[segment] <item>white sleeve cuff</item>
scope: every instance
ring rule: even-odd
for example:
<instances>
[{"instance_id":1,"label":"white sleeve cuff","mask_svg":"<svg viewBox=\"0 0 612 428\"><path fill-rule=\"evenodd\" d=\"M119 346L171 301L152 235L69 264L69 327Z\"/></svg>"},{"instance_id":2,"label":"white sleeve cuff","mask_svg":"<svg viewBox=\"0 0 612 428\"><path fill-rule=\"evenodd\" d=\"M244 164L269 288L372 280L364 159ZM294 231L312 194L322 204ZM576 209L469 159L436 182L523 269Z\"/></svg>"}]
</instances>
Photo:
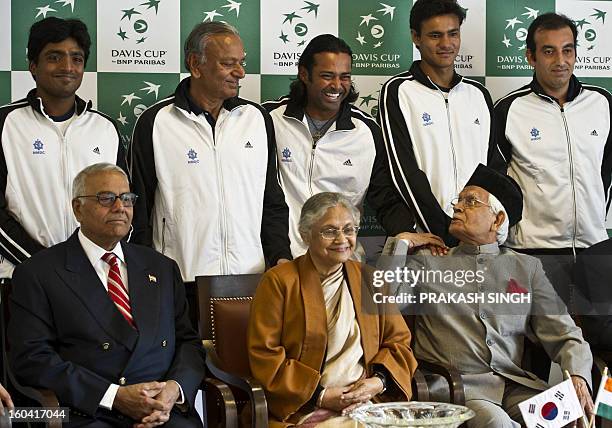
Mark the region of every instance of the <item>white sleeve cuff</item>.
<instances>
[{"instance_id":1,"label":"white sleeve cuff","mask_svg":"<svg viewBox=\"0 0 612 428\"><path fill-rule=\"evenodd\" d=\"M101 400L98 406L108 410L112 410L113 403L119 388L119 385L115 384L110 384L107 390Z\"/></svg>"},{"instance_id":2,"label":"white sleeve cuff","mask_svg":"<svg viewBox=\"0 0 612 428\"><path fill-rule=\"evenodd\" d=\"M185 403L185 400L183 391L181 386L177 381L173 380L170 380L176 383L179 389L179 396L176 401L175 404L179 404L180 405Z\"/></svg>"}]
</instances>

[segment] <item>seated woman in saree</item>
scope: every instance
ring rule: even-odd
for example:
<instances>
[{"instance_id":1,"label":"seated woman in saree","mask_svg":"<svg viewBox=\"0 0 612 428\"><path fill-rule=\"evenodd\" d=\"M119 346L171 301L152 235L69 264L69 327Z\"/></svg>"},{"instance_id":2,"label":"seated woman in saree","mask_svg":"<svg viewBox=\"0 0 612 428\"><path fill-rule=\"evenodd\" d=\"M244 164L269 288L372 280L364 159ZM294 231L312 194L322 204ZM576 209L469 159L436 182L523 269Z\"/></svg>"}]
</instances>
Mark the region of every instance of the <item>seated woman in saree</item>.
<instances>
[{"instance_id":1,"label":"seated woman in saree","mask_svg":"<svg viewBox=\"0 0 612 428\"><path fill-rule=\"evenodd\" d=\"M360 216L359 212L342 194L327 192L310 197L303 206L299 223L299 233L309 249L306 254L290 262L275 267L264 274L253 299L248 334L249 361L253 376L263 385L268 405L270 427L299 426L303 427L326 426L333 420L334 426L343 421L352 426L346 414L358 406L372 400L409 400L411 396L411 380L417 364L410 347L410 333L399 312L372 305L371 278L362 288L363 265L350 259L355 246Z\"/></svg>"}]
</instances>

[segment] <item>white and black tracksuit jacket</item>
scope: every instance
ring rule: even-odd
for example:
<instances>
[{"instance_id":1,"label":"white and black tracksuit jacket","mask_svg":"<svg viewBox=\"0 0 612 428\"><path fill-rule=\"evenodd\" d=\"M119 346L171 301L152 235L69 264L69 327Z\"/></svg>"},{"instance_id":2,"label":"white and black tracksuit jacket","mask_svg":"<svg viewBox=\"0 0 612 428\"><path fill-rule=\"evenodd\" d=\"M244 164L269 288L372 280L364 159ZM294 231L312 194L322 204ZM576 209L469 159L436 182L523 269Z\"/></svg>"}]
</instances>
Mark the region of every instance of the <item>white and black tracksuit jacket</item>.
<instances>
[{"instance_id":1,"label":"white and black tracksuit jacket","mask_svg":"<svg viewBox=\"0 0 612 428\"><path fill-rule=\"evenodd\" d=\"M1 256L0 277L11 277L14 265L22 262L36 252L67 239L78 226L71 207L73 178L85 167L95 163L104 162L115 163L126 171L125 149L113 120L92 108L92 104L76 97L76 115L63 134L44 110L34 88L25 99L0 107L0 252Z\"/></svg>"},{"instance_id":2,"label":"white and black tracksuit jacket","mask_svg":"<svg viewBox=\"0 0 612 428\"><path fill-rule=\"evenodd\" d=\"M527 85L500 99L495 105L496 137L500 151L508 168L507 173L515 179L522 188L524 200L522 220L510 232L506 245L518 249L571 249L588 247L607 238L605 223L606 212L610 202L610 188L612 177L612 137L610 133L612 101L611 94L602 88L582 83L572 75L565 104L561 107L556 99L546 95L535 78Z\"/></svg>"},{"instance_id":3,"label":"white and black tracksuit jacket","mask_svg":"<svg viewBox=\"0 0 612 428\"><path fill-rule=\"evenodd\" d=\"M233 98L225 101L216 121L189 99L190 77L179 83L174 95L155 104L142 113L135 126L130 153L134 188L139 197L134 216L134 231L130 241L149 245L177 261L185 281L194 281L195 276L255 273L264 271L266 258L269 264L274 265L280 257L291 259L288 234L288 211L277 173L274 127L270 116L261 106L239 98Z\"/></svg>"},{"instance_id":4,"label":"white and black tracksuit jacket","mask_svg":"<svg viewBox=\"0 0 612 428\"><path fill-rule=\"evenodd\" d=\"M289 232L293 258L305 253L307 249L298 232L298 225L302 206L309 197L320 192L338 192L344 194L356 207L361 207L369 184L377 150L384 150L380 129L372 117L346 102L342 104L335 122L326 134L314 144L302 106L290 101L287 96L275 101L264 103L263 107L269 111L274 123L277 143L277 154L282 185L289 210Z\"/></svg>"},{"instance_id":5,"label":"white and black tracksuit jacket","mask_svg":"<svg viewBox=\"0 0 612 428\"><path fill-rule=\"evenodd\" d=\"M452 215L451 201L459 194L479 163L487 164L488 155L495 152L494 135L492 125L493 108L491 98L485 87L476 81L455 74L450 89L444 90L436 86L421 70L419 61L415 61L408 72L396 75L384 84L380 94L378 120L382 130L388 162L380 164L388 168L392 183L375 183L369 192L373 194L391 185L396 189L395 197L384 200L375 206L378 219L389 235L414 230L416 221L418 230L433 233L441 237L450 245L457 241L447 233Z\"/></svg>"}]
</instances>

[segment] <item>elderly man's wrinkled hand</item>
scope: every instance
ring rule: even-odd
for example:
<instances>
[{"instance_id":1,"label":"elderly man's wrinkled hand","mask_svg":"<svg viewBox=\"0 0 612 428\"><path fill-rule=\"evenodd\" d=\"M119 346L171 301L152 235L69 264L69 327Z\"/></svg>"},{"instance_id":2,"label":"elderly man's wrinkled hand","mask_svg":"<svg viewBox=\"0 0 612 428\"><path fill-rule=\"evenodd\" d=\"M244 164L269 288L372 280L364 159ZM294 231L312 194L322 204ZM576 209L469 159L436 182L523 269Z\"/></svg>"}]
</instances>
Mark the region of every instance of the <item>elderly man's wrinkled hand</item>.
<instances>
[{"instance_id":1,"label":"elderly man's wrinkled hand","mask_svg":"<svg viewBox=\"0 0 612 428\"><path fill-rule=\"evenodd\" d=\"M591 397L588 386L586 382L582 377L578 376L571 376L572 382L576 391L580 404L584 411L587 420L590 420L593 415L594 409L594 404ZM576 421L573 426L583 426L581 419L579 419L580 423Z\"/></svg>"},{"instance_id":2,"label":"elderly man's wrinkled hand","mask_svg":"<svg viewBox=\"0 0 612 428\"><path fill-rule=\"evenodd\" d=\"M368 378L359 380L349 387L349 390L344 393L341 399L345 404L345 406L342 410L343 415L347 414L360 405L365 403L383 391L384 386L380 378L375 376Z\"/></svg>"},{"instance_id":3,"label":"elderly man's wrinkled hand","mask_svg":"<svg viewBox=\"0 0 612 428\"><path fill-rule=\"evenodd\" d=\"M152 414L145 417L140 422L133 425L133 428L150 428L163 425L170 419L170 411L161 411L156 410Z\"/></svg>"},{"instance_id":4,"label":"elderly man's wrinkled hand","mask_svg":"<svg viewBox=\"0 0 612 428\"><path fill-rule=\"evenodd\" d=\"M403 232L395 236L396 239L403 239L409 241L411 249L416 249L422 247L428 247L432 255L436 256L446 255L448 252L448 248L442 239L436 235L429 233L419 233Z\"/></svg>"},{"instance_id":5,"label":"elderly man's wrinkled hand","mask_svg":"<svg viewBox=\"0 0 612 428\"><path fill-rule=\"evenodd\" d=\"M172 409L163 402L155 398L163 389L167 384L164 382L148 382L119 387L113 403L114 408L123 414L135 420L141 420L147 416L151 415L155 411L168 411Z\"/></svg>"}]
</instances>

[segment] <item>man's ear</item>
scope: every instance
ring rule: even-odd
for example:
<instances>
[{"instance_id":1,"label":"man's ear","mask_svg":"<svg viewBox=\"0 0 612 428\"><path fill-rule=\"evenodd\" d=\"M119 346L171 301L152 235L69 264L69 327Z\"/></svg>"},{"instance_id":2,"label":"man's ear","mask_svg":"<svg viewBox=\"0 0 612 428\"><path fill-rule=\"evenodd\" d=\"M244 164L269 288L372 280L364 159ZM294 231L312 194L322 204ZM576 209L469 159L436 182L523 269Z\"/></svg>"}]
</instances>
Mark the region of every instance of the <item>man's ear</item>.
<instances>
[{"instance_id":1,"label":"man's ear","mask_svg":"<svg viewBox=\"0 0 612 428\"><path fill-rule=\"evenodd\" d=\"M525 55L528 62L532 67L535 67L536 57L535 59L535 54L531 49L527 48L525 52Z\"/></svg>"},{"instance_id":2,"label":"man's ear","mask_svg":"<svg viewBox=\"0 0 612 428\"><path fill-rule=\"evenodd\" d=\"M34 61L30 61L29 63L29 67L28 68L34 80L36 81L36 75L37 65Z\"/></svg>"},{"instance_id":3,"label":"man's ear","mask_svg":"<svg viewBox=\"0 0 612 428\"><path fill-rule=\"evenodd\" d=\"M194 53L190 53L192 54L189 54L188 62L189 66L189 71L192 76L197 79L201 77L201 74L198 68L200 64L200 60L199 56Z\"/></svg>"},{"instance_id":4,"label":"man's ear","mask_svg":"<svg viewBox=\"0 0 612 428\"><path fill-rule=\"evenodd\" d=\"M78 222L81 223L82 215L81 211L82 205L80 199L76 198L74 198L71 203L72 205L73 212Z\"/></svg>"},{"instance_id":5,"label":"man's ear","mask_svg":"<svg viewBox=\"0 0 612 428\"><path fill-rule=\"evenodd\" d=\"M504 222L506 218L506 215L504 211L500 211L496 216L496 220L494 222L492 226L493 230L497 231L501 226Z\"/></svg>"},{"instance_id":6,"label":"man's ear","mask_svg":"<svg viewBox=\"0 0 612 428\"><path fill-rule=\"evenodd\" d=\"M302 66L300 66L298 72L298 78L303 82L301 83L305 83L310 80L309 75L309 74L306 68Z\"/></svg>"}]
</instances>

